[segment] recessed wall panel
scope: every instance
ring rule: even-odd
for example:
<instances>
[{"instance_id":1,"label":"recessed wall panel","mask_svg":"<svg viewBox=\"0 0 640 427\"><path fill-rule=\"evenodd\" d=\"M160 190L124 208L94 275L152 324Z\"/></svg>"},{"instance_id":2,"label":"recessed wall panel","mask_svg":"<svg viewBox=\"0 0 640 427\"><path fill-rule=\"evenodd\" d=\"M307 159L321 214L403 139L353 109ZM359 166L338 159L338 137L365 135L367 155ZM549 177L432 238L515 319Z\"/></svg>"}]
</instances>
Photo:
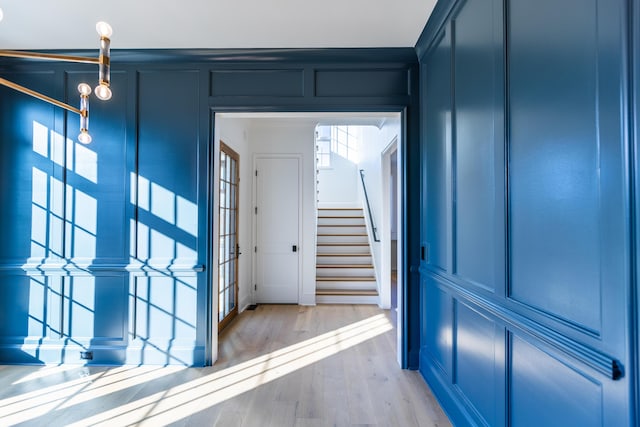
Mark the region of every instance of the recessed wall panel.
<instances>
[{"instance_id":1,"label":"recessed wall panel","mask_svg":"<svg viewBox=\"0 0 640 427\"><path fill-rule=\"evenodd\" d=\"M56 182L60 182L64 157L63 139L55 127L56 108L49 104L41 101L35 101L29 96L5 87L0 87L0 140L4 143L0 144L0 209L2 216L0 223L0 263L22 263L34 253L40 258L51 256L60 256L59 239L54 242L50 239L51 233L60 233L60 224L51 224L50 208L54 204L60 205L63 194L52 194L50 186L53 182L49 179L55 176ZM16 83L44 93L52 97L55 91L54 78L56 74L52 71L18 73L6 73L1 76Z\"/></svg>"},{"instance_id":2,"label":"recessed wall panel","mask_svg":"<svg viewBox=\"0 0 640 427\"><path fill-rule=\"evenodd\" d=\"M453 331L453 301L450 295L442 291L433 280L428 279L423 282L425 287L423 294L423 303L425 308L423 320L423 329L422 344L446 375L452 375L452 353Z\"/></svg>"},{"instance_id":3,"label":"recessed wall panel","mask_svg":"<svg viewBox=\"0 0 640 427\"><path fill-rule=\"evenodd\" d=\"M111 341L124 341L127 318L127 295L128 287L126 283L127 279L123 276L101 277L79 276L67 278L65 292L69 305L67 327L67 334L81 341L88 340L95 344Z\"/></svg>"},{"instance_id":4,"label":"recessed wall panel","mask_svg":"<svg viewBox=\"0 0 640 427\"><path fill-rule=\"evenodd\" d=\"M511 423L512 427L533 426L566 426L597 427L603 426L603 399L602 384L589 377L578 369L563 362L522 339L514 336L511 345L511 383L510 387Z\"/></svg>"},{"instance_id":5,"label":"recessed wall panel","mask_svg":"<svg viewBox=\"0 0 640 427\"><path fill-rule=\"evenodd\" d=\"M409 94L408 73L406 69L388 70L362 69L364 70L317 70L315 73L315 96L322 97L361 97L384 96L405 96Z\"/></svg>"},{"instance_id":6,"label":"recessed wall panel","mask_svg":"<svg viewBox=\"0 0 640 427\"><path fill-rule=\"evenodd\" d=\"M239 96L264 97L268 96L287 97L300 97L304 96L304 70L220 70L212 71L210 75L211 87L211 96Z\"/></svg>"},{"instance_id":7,"label":"recessed wall panel","mask_svg":"<svg viewBox=\"0 0 640 427\"><path fill-rule=\"evenodd\" d=\"M509 98L510 112L509 159L510 241L511 273L510 296L518 301L595 333L602 330L603 298L617 294L609 287L626 282L624 256L625 250L623 172L625 168L622 145L620 107L621 62L616 62L618 51L610 48L619 35L619 28L603 25L600 10L609 9L608 2L574 0L560 3L550 0L534 3L509 1Z\"/></svg>"},{"instance_id":8,"label":"recessed wall panel","mask_svg":"<svg viewBox=\"0 0 640 427\"><path fill-rule=\"evenodd\" d=\"M502 383L500 388L495 387L502 377L496 376L496 352L497 342L504 339L504 328L498 327L495 323L464 304L458 302L457 307L456 337L455 341L456 345L455 359L456 367L456 382L464 395L489 425L497 425L497 418L496 407L502 407L496 403L502 401L503 395L496 395L496 390L503 390Z\"/></svg>"},{"instance_id":9,"label":"recessed wall panel","mask_svg":"<svg viewBox=\"0 0 640 427\"><path fill-rule=\"evenodd\" d=\"M502 44L502 33L496 30L501 20L502 5L494 1L468 0L454 19L455 127L453 165L455 177L455 273L470 283L492 291L503 282L504 263L502 259L504 243L504 206L503 202L504 148L502 125L502 59L500 55Z\"/></svg>"},{"instance_id":10,"label":"recessed wall panel","mask_svg":"<svg viewBox=\"0 0 640 427\"><path fill-rule=\"evenodd\" d=\"M0 343L23 338L29 336L39 337L43 336L45 322L44 315L46 308L46 286L44 277L34 278L33 280L25 276L0 276L0 301L11 301L11 305L6 303L0 313ZM2 351L0 351L0 361L2 361Z\"/></svg>"},{"instance_id":11,"label":"recessed wall panel","mask_svg":"<svg viewBox=\"0 0 640 427\"><path fill-rule=\"evenodd\" d=\"M424 102L423 107L424 126L423 157L426 169L422 172L425 176L423 215L424 220L423 239L427 244L425 255L427 263L439 270L450 272L450 258L449 260L451 221L451 128L452 124L451 71L451 56L450 35L444 34L427 58L422 70L425 81L423 89Z\"/></svg>"},{"instance_id":12,"label":"recessed wall panel","mask_svg":"<svg viewBox=\"0 0 640 427\"><path fill-rule=\"evenodd\" d=\"M146 72L139 73L139 104L138 171L131 174L132 185L136 190L136 202L138 217L136 254L139 259L152 259L156 263L166 266L171 262L196 264L198 210L197 206L198 200L199 98L199 72L187 71Z\"/></svg>"},{"instance_id":13,"label":"recessed wall panel","mask_svg":"<svg viewBox=\"0 0 640 427\"><path fill-rule=\"evenodd\" d=\"M128 227L127 215L129 206L129 169L132 165L127 165L127 144L129 140L127 132L128 75L123 72L111 72L111 88L114 96L108 101L102 101L92 96L90 103L89 133L92 137L92 142L86 146L77 141L78 125L78 115L67 115L68 138L66 142L66 240L65 255L80 262L119 263L128 263L129 250ZM66 73L67 98L74 101L78 96L77 86L81 82L92 82L95 77L94 73Z\"/></svg>"}]
</instances>

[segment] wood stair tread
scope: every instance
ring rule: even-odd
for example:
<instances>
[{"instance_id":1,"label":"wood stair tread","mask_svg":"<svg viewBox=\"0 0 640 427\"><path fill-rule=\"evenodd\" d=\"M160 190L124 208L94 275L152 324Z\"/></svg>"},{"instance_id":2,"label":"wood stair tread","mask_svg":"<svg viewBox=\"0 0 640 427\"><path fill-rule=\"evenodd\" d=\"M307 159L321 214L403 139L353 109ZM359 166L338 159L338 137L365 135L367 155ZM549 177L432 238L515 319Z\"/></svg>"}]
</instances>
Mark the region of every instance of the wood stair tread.
<instances>
[{"instance_id":1,"label":"wood stair tread","mask_svg":"<svg viewBox=\"0 0 640 427\"><path fill-rule=\"evenodd\" d=\"M369 246L369 243L347 243L338 242L334 243L318 243L318 246Z\"/></svg>"},{"instance_id":2,"label":"wood stair tread","mask_svg":"<svg viewBox=\"0 0 640 427\"><path fill-rule=\"evenodd\" d=\"M355 290L333 289L316 289L316 295L330 295L351 296L378 296L377 290Z\"/></svg>"},{"instance_id":3,"label":"wood stair tread","mask_svg":"<svg viewBox=\"0 0 640 427\"><path fill-rule=\"evenodd\" d=\"M326 215L322 215L318 216L318 219L364 219L364 215L358 216L348 215L344 215L336 216L332 215L324 216Z\"/></svg>"},{"instance_id":4,"label":"wood stair tread","mask_svg":"<svg viewBox=\"0 0 640 427\"><path fill-rule=\"evenodd\" d=\"M363 228L367 225L363 224L351 224L353 225L347 224L318 224L318 227L358 227Z\"/></svg>"},{"instance_id":5,"label":"wood stair tread","mask_svg":"<svg viewBox=\"0 0 640 427\"><path fill-rule=\"evenodd\" d=\"M325 281L338 282L369 282L367 281L375 282L376 278L373 276L368 277L358 276L352 276L326 277L322 276L320 277L316 276L316 281L325 282Z\"/></svg>"},{"instance_id":6,"label":"wood stair tread","mask_svg":"<svg viewBox=\"0 0 640 427\"><path fill-rule=\"evenodd\" d=\"M336 236L341 236L360 237L365 237L368 235L365 233L326 233L324 234L317 234L318 237L325 236L323 237Z\"/></svg>"},{"instance_id":7,"label":"wood stair tread","mask_svg":"<svg viewBox=\"0 0 640 427\"><path fill-rule=\"evenodd\" d=\"M372 269L374 265L368 264L318 264L317 263L316 268L352 268L365 269L363 268Z\"/></svg>"},{"instance_id":8,"label":"wood stair tread","mask_svg":"<svg viewBox=\"0 0 640 427\"><path fill-rule=\"evenodd\" d=\"M369 257L372 255L369 253L320 253L315 254L319 257Z\"/></svg>"}]
</instances>

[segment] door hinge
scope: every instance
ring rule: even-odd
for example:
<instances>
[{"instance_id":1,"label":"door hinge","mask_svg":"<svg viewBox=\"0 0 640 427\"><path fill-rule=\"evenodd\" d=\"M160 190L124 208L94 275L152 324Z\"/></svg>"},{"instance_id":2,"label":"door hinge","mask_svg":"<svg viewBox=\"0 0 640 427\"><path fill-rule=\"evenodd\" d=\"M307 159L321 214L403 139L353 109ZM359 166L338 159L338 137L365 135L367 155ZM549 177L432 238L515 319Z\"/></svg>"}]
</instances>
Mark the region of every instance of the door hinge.
<instances>
[{"instance_id":1,"label":"door hinge","mask_svg":"<svg viewBox=\"0 0 640 427\"><path fill-rule=\"evenodd\" d=\"M254 246L254 253L257 253L257 246Z\"/></svg>"},{"instance_id":2,"label":"door hinge","mask_svg":"<svg viewBox=\"0 0 640 427\"><path fill-rule=\"evenodd\" d=\"M258 172L256 169L255 171L255 175L257 178L258 174Z\"/></svg>"},{"instance_id":3,"label":"door hinge","mask_svg":"<svg viewBox=\"0 0 640 427\"><path fill-rule=\"evenodd\" d=\"M255 211L256 216L258 212L258 207L256 206L254 209Z\"/></svg>"},{"instance_id":4,"label":"door hinge","mask_svg":"<svg viewBox=\"0 0 640 427\"><path fill-rule=\"evenodd\" d=\"M254 284L254 290L257 291L257 284Z\"/></svg>"}]
</instances>

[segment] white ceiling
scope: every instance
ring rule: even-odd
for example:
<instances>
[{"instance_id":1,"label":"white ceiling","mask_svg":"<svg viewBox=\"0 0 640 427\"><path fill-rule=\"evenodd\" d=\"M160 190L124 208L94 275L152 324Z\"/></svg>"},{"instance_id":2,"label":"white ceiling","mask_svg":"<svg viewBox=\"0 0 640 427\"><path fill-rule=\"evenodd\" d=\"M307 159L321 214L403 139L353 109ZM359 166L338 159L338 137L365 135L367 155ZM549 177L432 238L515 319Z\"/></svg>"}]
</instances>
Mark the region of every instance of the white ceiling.
<instances>
[{"instance_id":1,"label":"white ceiling","mask_svg":"<svg viewBox=\"0 0 640 427\"><path fill-rule=\"evenodd\" d=\"M284 48L413 47L426 23L437 0L187 0L175 1L143 0L0 0L4 18L0 23L0 49L97 49L98 43L94 24L102 19L113 26L112 49L182 48Z\"/></svg>"}]
</instances>

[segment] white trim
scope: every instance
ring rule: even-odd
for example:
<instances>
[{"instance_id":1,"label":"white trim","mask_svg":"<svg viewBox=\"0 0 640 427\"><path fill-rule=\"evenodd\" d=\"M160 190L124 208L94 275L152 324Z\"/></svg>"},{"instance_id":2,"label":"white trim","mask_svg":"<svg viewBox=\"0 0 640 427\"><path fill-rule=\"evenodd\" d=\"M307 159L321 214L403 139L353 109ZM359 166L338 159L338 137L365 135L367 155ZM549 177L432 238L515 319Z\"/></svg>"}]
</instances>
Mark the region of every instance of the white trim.
<instances>
[{"instance_id":1,"label":"white trim","mask_svg":"<svg viewBox=\"0 0 640 427\"><path fill-rule=\"evenodd\" d=\"M380 226L381 256L380 275L380 307L388 310L391 306L391 248L391 217L390 213L391 205L390 187L391 183L391 157L398 149L398 138L396 135L393 139L381 153L382 193L382 208Z\"/></svg>"}]
</instances>

